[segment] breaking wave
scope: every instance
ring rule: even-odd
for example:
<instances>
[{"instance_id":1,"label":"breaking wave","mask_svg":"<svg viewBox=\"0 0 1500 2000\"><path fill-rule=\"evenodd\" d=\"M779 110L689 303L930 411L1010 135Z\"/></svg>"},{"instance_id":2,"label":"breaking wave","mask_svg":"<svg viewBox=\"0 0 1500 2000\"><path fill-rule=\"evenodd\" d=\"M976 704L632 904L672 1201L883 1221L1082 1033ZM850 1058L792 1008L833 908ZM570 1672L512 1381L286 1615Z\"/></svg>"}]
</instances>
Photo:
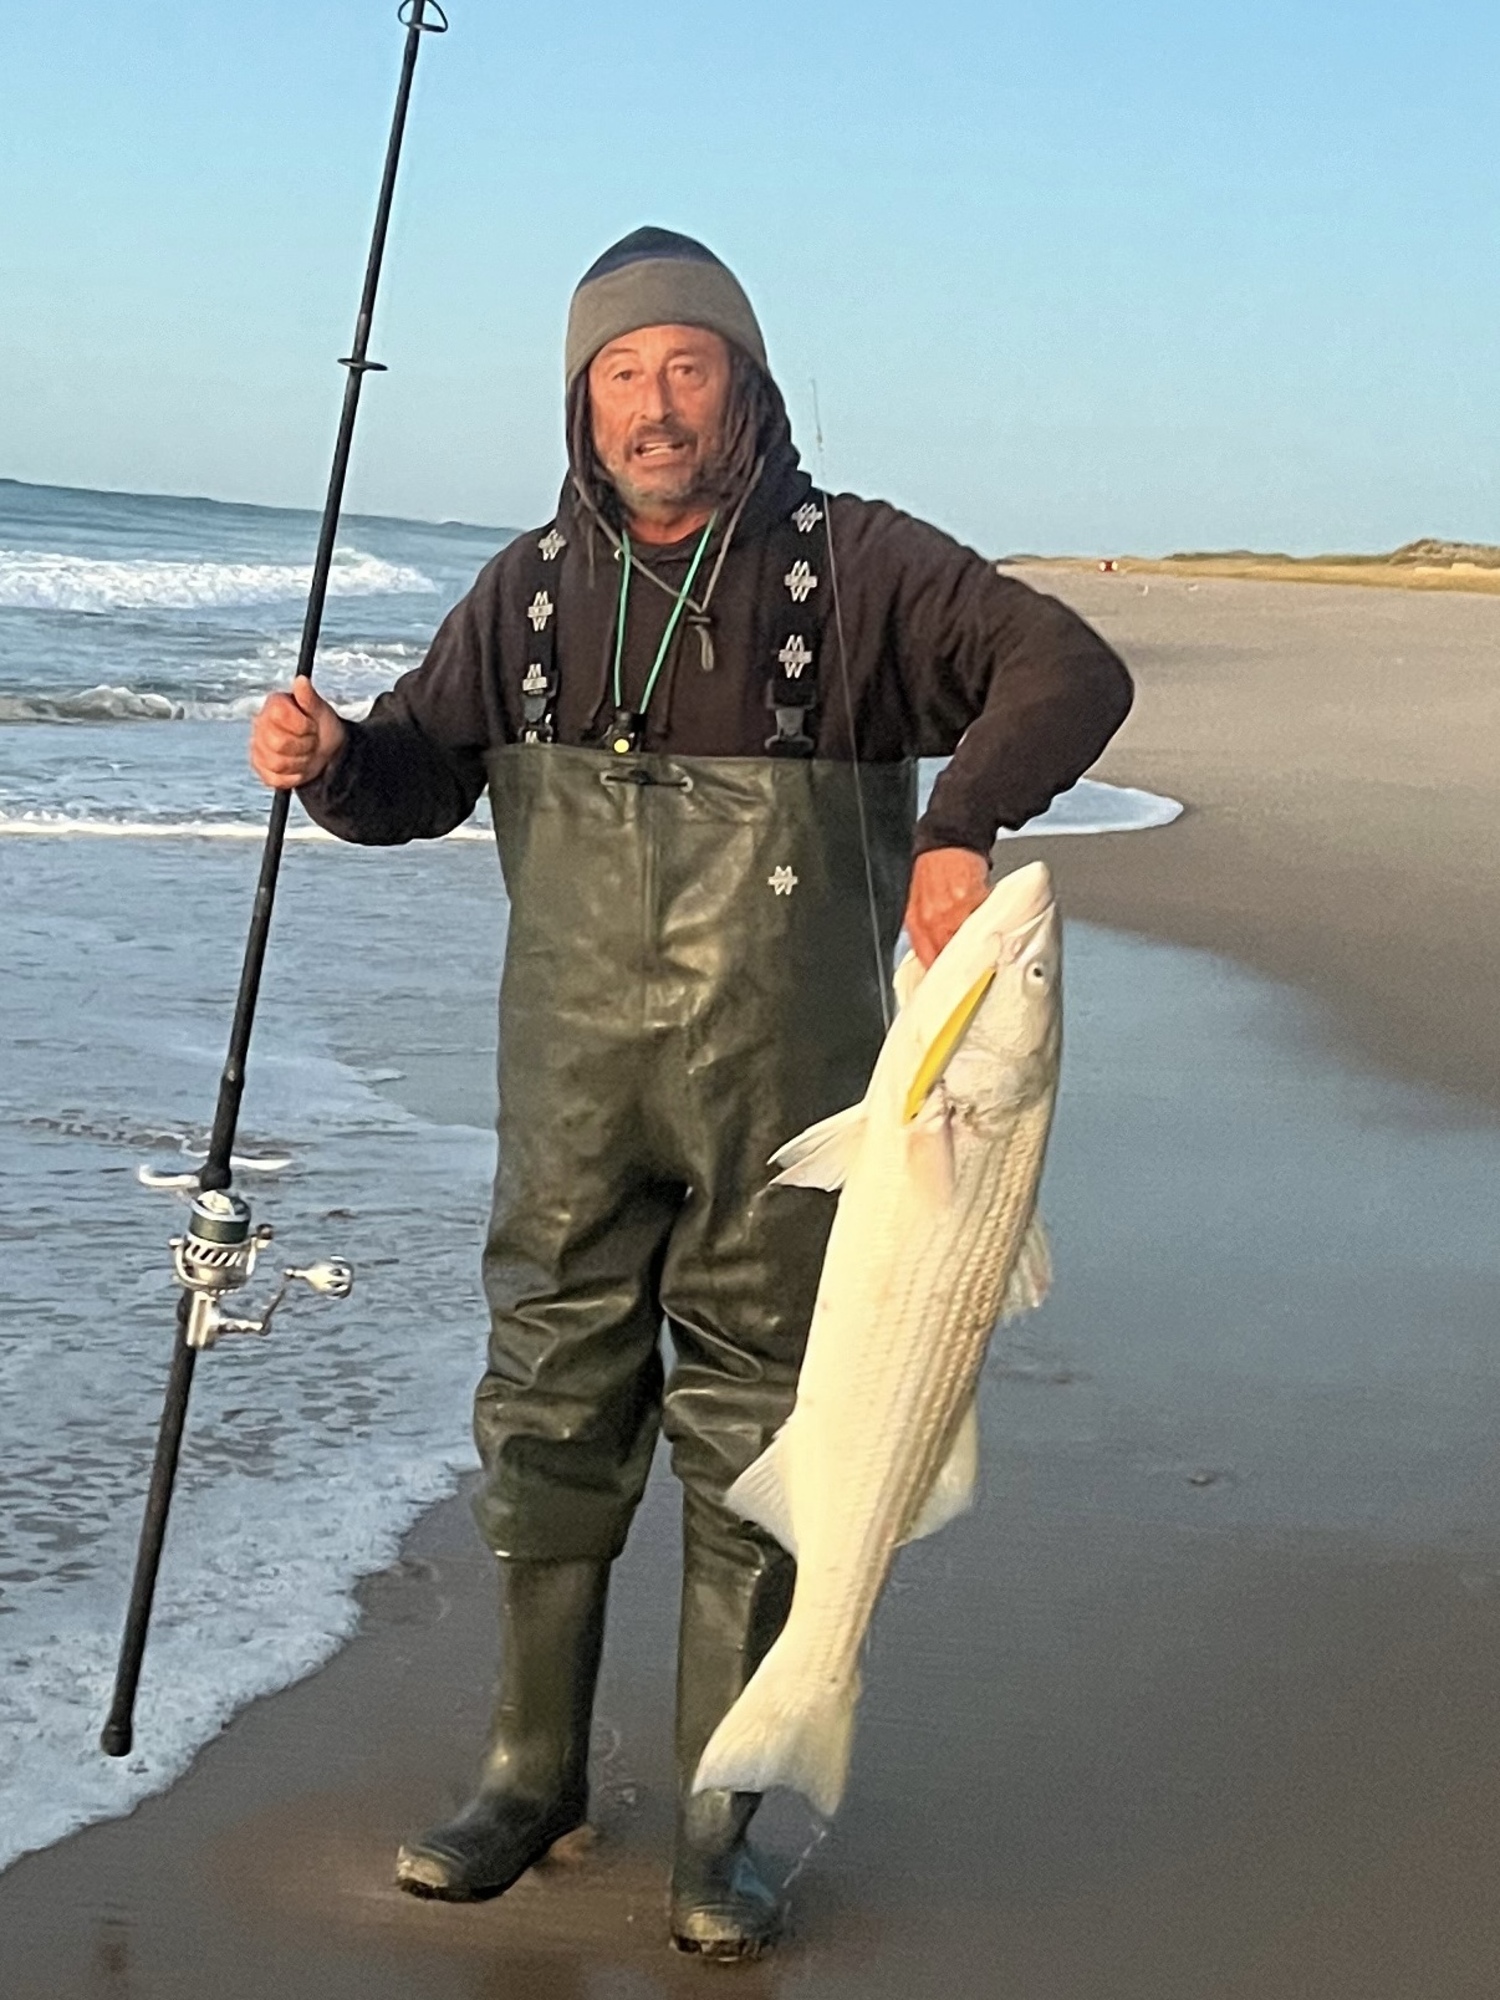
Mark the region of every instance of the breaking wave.
<instances>
[{"instance_id":1,"label":"breaking wave","mask_svg":"<svg viewBox=\"0 0 1500 2000\"><path fill-rule=\"evenodd\" d=\"M0 724L67 722L243 721L254 717L269 690L287 685L294 671L298 649L295 640L269 642L259 648L254 661L241 663L227 676L235 685L180 694L103 683L80 690L0 694ZM363 719L375 695L422 656L423 647L402 642L380 642L365 646L327 647L319 650L316 666L319 689L347 719Z\"/></svg>"},{"instance_id":2,"label":"breaking wave","mask_svg":"<svg viewBox=\"0 0 1500 2000\"><path fill-rule=\"evenodd\" d=\"M93 613L145 609L194 609L256 605L301 599L311 582L311 564L103 558L25 549L0 551L0 607ZM352 597L436 592L439 586L414 566L390 562L351 547L336 550L328 587L330 596Z\"/></svg>"},{"instance_id":3,"label":"breaking wave","mask_svg":"<svg viewBox=\"0 0 1500 2000\"><path fill-rule=\"evenodd\" d=\"M101 684L91 688L55 695L27 694L12 696L0 695L0 723L75 721L165 721L245 718L254 715L264 697L258 693L223 701L193 701L128 687Z\"/></svg>"}]
</instances>

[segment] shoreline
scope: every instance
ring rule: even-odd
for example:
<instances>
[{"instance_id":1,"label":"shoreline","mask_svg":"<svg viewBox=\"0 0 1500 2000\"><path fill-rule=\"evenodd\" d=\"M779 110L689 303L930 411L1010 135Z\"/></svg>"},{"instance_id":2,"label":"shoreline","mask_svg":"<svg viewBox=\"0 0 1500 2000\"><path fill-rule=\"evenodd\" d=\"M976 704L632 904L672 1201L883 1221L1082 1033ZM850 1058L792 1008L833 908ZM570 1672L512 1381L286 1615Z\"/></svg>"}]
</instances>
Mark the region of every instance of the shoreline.
<instances>
[{"instance_id":1,"label":"shoreline","mask_svg":"<svg viewBox=\"0 0 1500 2000\"><path fill-rule=\"evenodd\" d=\"M1185 800L1183 818L1152 833L1003 843L999 865L1046 859L1068 916L1233 960L1286 988L1245 993L1216 963L1139 956L1116 1023L1078 1021L1078 1131L1058 1155L1059 1295L1005 1363L982 1512L907 1555L876 1632L851 1803L799 1881L794 1937L781 1957L731 1976L755 2000L1024 1993L1027 2000L1395 2000L1488 1995L1500 1932L1487 1887L1500 1854L1500 1771L1489 1752L1490 1659L1500 1638L1500 1476L1486 1442L1500 1407L1488 1360L1488 1236L1453 1270L1433 1226L1364 1275L1359 1202L1401 1213L1403 1182L1498 1136L1500 1029L1488 1017L1500 961L1483 909L1497 841L1486 788L1500 700L1483 655L1497 614L1473 600L1337 595L1336 619L1305 591L1255 605L1245 584L1150 592L1117 575L1079 578L1066 595L1126 652L1141 685L1136 711L1094 775ZM676 1504L660 1462L615 1585L595 1753L599 1845L534 1873L497 1905L414 1904L388 1883L395 1840L459 1801L483 1722L492 1654L489 1568L459 1497L423 1515L394 1565L359 1586L360 1632L323 1670L244 1711L168 1794L19 1862L0 1881L0 1923L15 2000L159 2000L211 1991L227 2000L481 2000L535 1992L570 2000L698 1994L713 1972L670 1956L660 1940L669 1815ZM1324 1175L1341 1221L1307 1241L1260 1242L1241 1190L1301 1172L1310 1203ZM438 1050L388 1092L452 1123L475 1123L473 1094ZM492 994L444 1024L449 1046L480 1049ZM1208 1063L1192 1035L1222 986L1235 997ZM1286 1077L1244 1093L1256 1048L1273 1049ZM795 1812L773 1829L788 1867L808 1842ZM1107 1029L1127 1052L1101 1070L1088 1038ZM1301 1164L1276 1150L1284 1131L1309 1149Z\"/></svg>"}]
</instances>

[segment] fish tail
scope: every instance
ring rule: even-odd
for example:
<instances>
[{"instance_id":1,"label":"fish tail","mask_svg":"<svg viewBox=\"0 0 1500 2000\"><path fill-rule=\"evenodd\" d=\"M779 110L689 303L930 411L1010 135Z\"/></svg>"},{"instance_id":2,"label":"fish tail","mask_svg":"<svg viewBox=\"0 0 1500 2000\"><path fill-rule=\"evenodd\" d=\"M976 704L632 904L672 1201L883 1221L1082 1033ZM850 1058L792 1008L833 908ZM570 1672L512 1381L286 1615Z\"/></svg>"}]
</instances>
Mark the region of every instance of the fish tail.
<instances>
[{"instance_id":1,"label":"fish tail","mask_svg":"<svg viewBox=\"0 0 1500 2000\"><path fill-rule=\"evenodd\" d=\"M840 1803L848 1770L859 1684L857 1672L826 1683L806 1672L782 1636L773 1647L711 1737L694 1778L693 1791L716 1789L761 1793L779 1785L800 1792L820 1813L831 1817Z\"/></svg>"}]
</instances>

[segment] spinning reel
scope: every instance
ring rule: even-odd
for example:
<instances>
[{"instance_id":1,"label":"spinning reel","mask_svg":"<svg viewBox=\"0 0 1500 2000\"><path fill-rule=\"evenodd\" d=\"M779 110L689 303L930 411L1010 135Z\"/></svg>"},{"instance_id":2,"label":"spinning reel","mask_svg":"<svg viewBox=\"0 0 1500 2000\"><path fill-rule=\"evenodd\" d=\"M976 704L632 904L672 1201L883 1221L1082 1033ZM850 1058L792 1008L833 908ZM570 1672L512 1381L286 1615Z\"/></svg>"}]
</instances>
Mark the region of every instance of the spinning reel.
<instances>
[{"instance_id":1,"label":"spinning reel","mask_svg":"<svg viewBox=\"0 0 1500 2000\"><path fill-rule=\"evenodd\" d=\"M175 1280L191 1295L185 1332L186 1345L197 1350L211 1348L222 1334L264 1334L294 1284L304 1283L317 1295L337 1299L349 1297L355 1277L350 1263L340 1258L325 1259L305 1267L286 1267L281 1283L258 1318L232 1318L221 1311L221 1300L244 1287L253 1276L258 1257L273 1238L270 1224L253 1225L250 1205L242 1196L227 1190L205 1190L194 1199L187 1234L170 1239Z\"/></svg>"}]
</instances>

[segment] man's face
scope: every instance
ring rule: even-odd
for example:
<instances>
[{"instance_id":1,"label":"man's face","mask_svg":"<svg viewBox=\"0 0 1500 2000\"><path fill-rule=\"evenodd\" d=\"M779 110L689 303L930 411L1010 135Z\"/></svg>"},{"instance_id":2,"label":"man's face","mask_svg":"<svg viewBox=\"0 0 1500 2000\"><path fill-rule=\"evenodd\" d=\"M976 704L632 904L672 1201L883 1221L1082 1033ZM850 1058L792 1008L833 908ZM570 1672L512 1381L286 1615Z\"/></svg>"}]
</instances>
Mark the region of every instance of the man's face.
<instances>
[{"instance_id":1,"label":"man's face","mask_svg":"<svg viewBox=\"0 0 1500 2000\"><path fill-rule=\"evenodd\" d=\"M610 343L590 362L588 381L594 448L630 516L669 516L690 503L702 489L720 450L731 377L730 353L725 339L707 329L665 324L636 330Z\"/></svg>"}]
</instances>

